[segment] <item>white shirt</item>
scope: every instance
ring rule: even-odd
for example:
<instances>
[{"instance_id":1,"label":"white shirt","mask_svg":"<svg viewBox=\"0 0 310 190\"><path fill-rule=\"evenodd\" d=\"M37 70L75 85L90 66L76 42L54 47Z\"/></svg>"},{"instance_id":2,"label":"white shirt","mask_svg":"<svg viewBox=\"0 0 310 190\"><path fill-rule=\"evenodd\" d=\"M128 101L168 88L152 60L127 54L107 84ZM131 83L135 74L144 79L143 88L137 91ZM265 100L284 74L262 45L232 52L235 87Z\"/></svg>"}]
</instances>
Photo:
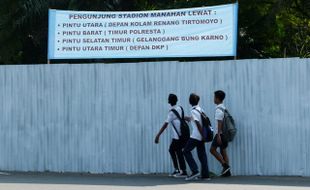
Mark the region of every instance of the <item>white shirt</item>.
<instances>
[{"instance_id":1,"label":"white shirt","mask_svg":"<svg viewBox=\"0 0 310 190\"><path fill-rule=\"evenodd\" d=\"M224 118L224 112L220 109L218 108L221 108L225 110L227 108L223 105L225 104L220 104L216 106L215 115L215 121L214 134L218 134L218 121L222 121Z\"/></svg>"},{"instance_id":2,"label":"white shirt","mask_svg":"<svg viewBox=\"0 0 310 190\"><path fill-rule=\"evenodd\" d=\"M200 110L198 111L203 112L202 108L198 105L196 106L194 106L191 111L191 124L193 129L190 138L195 139L199 141L203 140L202 139L202 137L197 126L195 121L198 121L202 127L202 125L201 114L196 110Z\"/></svg>"},{"instance_id":3,"label":"white shirt","mask_svg":"<svg viewBox=\"0 0 310 190\"><path fill-rule=\"evenodd\" d=\"M180 124L180 120L178 118L171 110L174 109L178 112L181 117L182 117L182 110L180 106L173 106L169 111L168 116L166 122L170 124L172 131L172 138L177 140L179 139L178 132L179 134L180 136L181 134ZM176 130L174 129L173 125L175 126ZM178 133L176 131L177 129Z\"/></svg>"}]
</instances>

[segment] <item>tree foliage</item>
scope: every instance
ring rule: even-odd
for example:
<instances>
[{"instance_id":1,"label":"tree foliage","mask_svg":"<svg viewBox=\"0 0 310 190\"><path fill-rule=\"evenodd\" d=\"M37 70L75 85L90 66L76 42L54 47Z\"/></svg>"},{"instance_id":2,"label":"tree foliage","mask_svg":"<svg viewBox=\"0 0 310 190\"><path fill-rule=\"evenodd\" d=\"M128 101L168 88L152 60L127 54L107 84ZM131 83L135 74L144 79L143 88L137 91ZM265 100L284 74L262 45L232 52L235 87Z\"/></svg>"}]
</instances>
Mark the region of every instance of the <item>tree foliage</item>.
<instances>
[{"instance_id":1,"label":"tree foliage","mask_svg":"<svg viewBox=\"0 0 310 190\"><path fill-rule=\"evenodd\" d=\"M48 0L1 0L0 9L0 63L4 64L15 64L46 63L47 46L48 8L69 10L118 11L128 11L164 9L195 7L232 3L236 1L228 0L210 0L206 1L200 0ZM310 0L266 0L262 1L252 0L239 0L239 25L238 58L265 58L288 57L310 57Z\"/></svg>"}]
</instances>

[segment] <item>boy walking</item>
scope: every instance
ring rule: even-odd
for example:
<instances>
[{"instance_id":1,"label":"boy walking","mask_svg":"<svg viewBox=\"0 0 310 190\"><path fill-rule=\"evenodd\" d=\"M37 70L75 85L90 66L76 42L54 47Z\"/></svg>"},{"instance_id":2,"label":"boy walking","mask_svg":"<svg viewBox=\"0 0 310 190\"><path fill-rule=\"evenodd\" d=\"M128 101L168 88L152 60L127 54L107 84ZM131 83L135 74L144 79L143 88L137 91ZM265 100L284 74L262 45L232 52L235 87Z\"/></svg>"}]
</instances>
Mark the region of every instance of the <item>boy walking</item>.
<instances>
[{"instance_id":1,"label":"boy walking","mask_svg":"<svg viewBox=\"0 0 310 190\"><path fill-rule=\"evenodd\" d=\"M186 166L183 153L182 150L184 147L186 143L180 138L182 134L181 131L181 122L179 118L180 118L185 115L182 107L176 105L178 100L176 95L174 94L170 94L168 98L168 102L171 106L171 110L169 111L167 119L160 130L155 139L155 143L157 144L159 143L159 139L161 135L165 130L168 126L170 124L172 128L172 141L169 148L169 152L173 162L174 170L174 172L169 176L178 177L186 177L187 175L186 170Z\"/></svg>"},{"instance_id":2,"label":"boy walking","mask_svg":"<svg viewBox=\"0 0 310 190\"><path fill-rule=\"evenodd\" d=\"M215 116L215 127L214 132L215 136L212 143L210 151L213 156L222 164L223 169L221 175L223 177L227 177L231 176L230 168L229 164L229 160L226 149L227 149L228 145L228 140L224 137L222 133L223 131L223 124L225 107L223 103L224 100L226 95L223 91L219 90L219 91L214 92L214 102L217 106L216 105ZM217 152L217 148L220 148L220 153Z\"/></svg>"},{"instance_id":3,"label":"boy walking","mask_svg":"<svg viewBox=\"0 0 310 190\"><path fill-rule=\"evenodd\" d=\"M191 94L189 98L189 102L192 106L191 115L191 117L187 119L192 122L192 125L193 129L190 138L185 147L183 152L187 162L192 172L192 174L185 179L188 180L193 180L199 177L199 175L201 179L205 179L210 180L209 173L207 157L205 149L205 139L203 136L202 121L200 113L203 112L202 108L198 105L200 98L199 96L195 94ZM196 163L192 155L191 151L196 148L199 160L201 164L201 174L199 173L197 164Z\"/></svg>"}]
</instances>

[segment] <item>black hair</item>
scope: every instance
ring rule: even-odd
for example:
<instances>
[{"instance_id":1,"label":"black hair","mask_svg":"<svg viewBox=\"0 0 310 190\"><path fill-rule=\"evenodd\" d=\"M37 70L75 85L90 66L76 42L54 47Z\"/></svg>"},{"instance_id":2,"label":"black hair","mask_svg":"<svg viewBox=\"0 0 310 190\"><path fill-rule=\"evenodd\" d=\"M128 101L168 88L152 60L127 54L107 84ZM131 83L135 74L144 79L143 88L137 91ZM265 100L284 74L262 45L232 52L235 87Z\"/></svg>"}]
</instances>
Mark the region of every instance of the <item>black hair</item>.
<instances>
[{"instance_id":1,"label":"black hair","mask_svg":"<svg viewBox=\"0 0 310 190\"><path fill-rule=\"evenodd\" d=\"M221 101L221 102L224 101L226 95L224 91L220 90L214 92L215 97Z\"/></svg>"},{"instance_id":2,"label":"black hair","mask_svg":"<svg viewBox=\"0 0 310 190\"><path fill-rule=\"evenodd\" d=\"M194 106L198 105L200 98L197 94L192 93L191 95L190 93L189 102L192 106Z\"/></svg>"},{"instance_id":3,"label":"black hair","mask_svg":"<svg viewBox=\"0 0 310 190\"><path fill-rule=\"evenodd\" d=\"M176 104L178 100L177 96L174 94L169 94L168 101L171 105L176 105Z\"/></svg>"}]
</instances>

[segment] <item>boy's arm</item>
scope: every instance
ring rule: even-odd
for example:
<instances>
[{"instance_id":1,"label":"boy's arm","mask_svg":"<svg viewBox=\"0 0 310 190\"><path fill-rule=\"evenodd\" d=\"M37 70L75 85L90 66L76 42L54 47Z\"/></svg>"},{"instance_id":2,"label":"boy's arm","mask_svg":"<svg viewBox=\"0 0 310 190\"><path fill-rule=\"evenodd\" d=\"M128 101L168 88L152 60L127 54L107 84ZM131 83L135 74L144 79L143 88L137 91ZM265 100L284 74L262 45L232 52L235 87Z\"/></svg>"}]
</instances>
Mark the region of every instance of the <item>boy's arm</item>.
<instances>
[{"instance_id":1,"label":"boy's arm","mask_svg":"<svg viewBox=\"0 0 310 190\"><path fill-rule=\"evenodd\" d=\"M202 127L199 122L200 121L195 120L196 125L202 137L202 141L206 141L203 135L203 131Z\"/></svg>"},{"instance_id":2,"label":"boy's arm","mask_svg":"<svg viewBox=\"0 0 310 190\"><path fill-rule=\"evenodd\" d=\"M221 120L217 120L218 126L218 128L217 141L220 146L222 143L221 135L219 134L222 134L223 125L223 121Z\"/></svg>"},{"instance_id":3,"label":"boy's arm","mask_svg":"<svg viewBox=\"0 0 310 190\"><path fill-rule=\"evenodd\" d=\"M155 141L156 144L160 143L159 142L160 135L163 133L168 126L168 122L165 122L156 136Z\"/></svg>"},{"instance_id":4,"label":"boy's arm","mask_svg":"<svg viewBox=\"0 0 310 190\"><path fill-rule=\"evenodd\" d=\"M215 118L217 122L218 133L217 134L217 142L220 146L222 143L221 135L223 130L223 126L224 112L220 109L216 109Z\"/></svg>"},{"instance_id":5,"label":"boy's arm","mask_svg":"<svg viewBox=\"0 0 310 190\"><path fill-rule=\"evenodd\" d=\"M192 118L189 116L184 116L185 121L190 122Z\"/></svg>"},{"instance_id":6,"label":"boy's arm","mask_svg":"<svg viewBox=\"0 0 310 190\"><path fill-rule=\"evenodd\" d=\"M168 126L168 124L174 120L176 116L175 115L172 111L169 111L167 119L156 136L155 141L156 145L157 144L159 143L159 139L161 135L165 130Z\"/></svg>"},{"instance_id":7,"label":"boy's arm","mask_svg":"<svg viewBox=\"0 0 310 190\"><path fill-rule=\"evenodd\" d=\"M205 141L205 139L203 135L203 129L199 121L199 117L201 117L201 113L197 110L192 110L192 118L190 119L194 120L195 123L198 130L202 137L202 141L206 142Z\"/></svg>"}]
</instances>

